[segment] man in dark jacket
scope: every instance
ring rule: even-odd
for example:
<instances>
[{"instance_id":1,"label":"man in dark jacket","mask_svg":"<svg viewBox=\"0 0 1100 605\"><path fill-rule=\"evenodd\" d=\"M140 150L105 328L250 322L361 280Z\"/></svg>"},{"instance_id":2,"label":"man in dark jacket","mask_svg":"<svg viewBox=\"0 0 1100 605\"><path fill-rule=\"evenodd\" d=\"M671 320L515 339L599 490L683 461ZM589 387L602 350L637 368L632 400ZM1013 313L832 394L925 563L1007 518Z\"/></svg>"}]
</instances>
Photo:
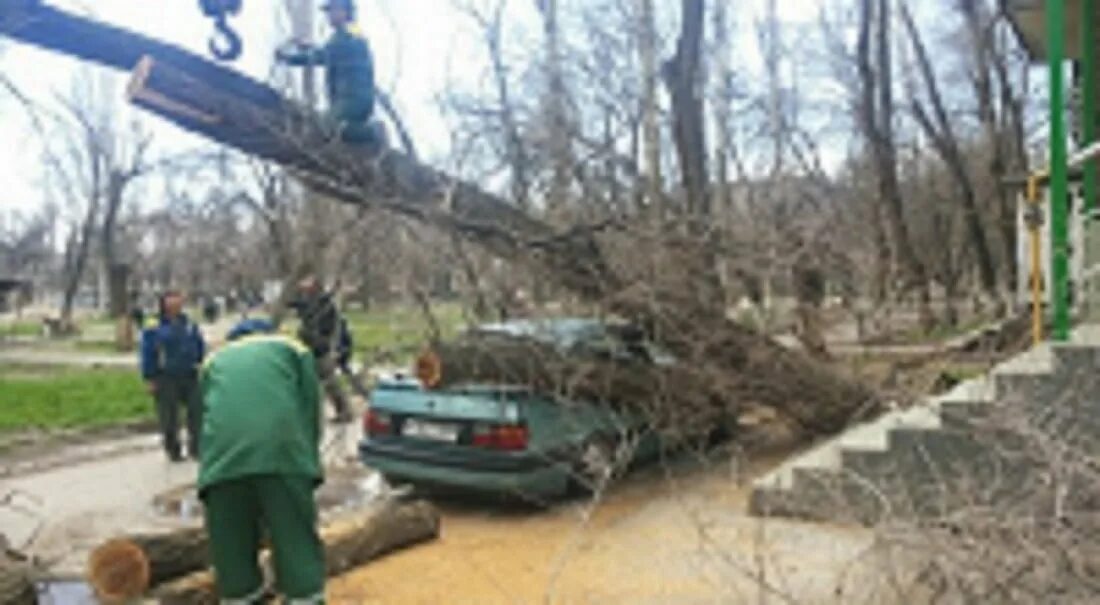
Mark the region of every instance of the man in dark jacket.
<instances>
[{"instance_id":1,"label":"man in dark jacket","mask_svg":"<svg viewBox=\"0 0 1100 605\"><path fill-rule=\"evenodd\" d=\"M315 357L317 370L327 395L332 402L335 409L335 420L338 424L351 422L352 418L349 401L337 374L340 364L340 345L342 338L341 330L346 329L346 325L342 319L330 294L324 291L318 278L310 275L298 284L299 298L290 305L296 310L300 320L298 337L311 351Z\"/></svg>"},{"instance_id":2,"label":"man in dark jacket","mask_svg":"<svg viewBox=\"0 0 1100 605\"><path fill-rule=\"evenodd\" d=\"M321 48L314 48L302 43L292 50L279 50L276 56L278 60L289 65L302 66L320 65L325 67L330 116L341 131L342 140L351 143L373 143L375 137L369 123L374 111L375 89L373 59L369 44L355 25L356 11L354 0L328 0L323 6L334 32L328 42Z\"/></svg>"},{"instance_id":3,"label":"man in dark jacket","mask_svg":"<svg viewBox=\"0 0 1100 605\"><path fill-rule=\"evenodd\" d=\"M207 359L202 368L202 388L204 404L203 445L198 483L218 589L224 603L259 603L264 591L263 575L257 563L263 535L270 537L277 588L288 603L324 603L325 554L318 532L314 491L323 478L320 450L321 429L318 386L312 354L301 342L275 334L271 323L255 319L242 321L229 333L227 344Z\"/></svg>"},{"instance_id":4,"label":"man in dark jacket","mask_svg":"<svg viewBox=\"0 0 1100 605\"><path fill-rule=\"evenodd\" d=\"M159 315L151 320L142 334L141 351L141 371L149 391L156 399L157 413L165 450L172 462L183 460L179 435L179 407L186 407L188 440L188 453L193 458L198 458L202 423L201 416L201 397L198 387L198 370L205 353L205 343L198 325L190 320L183 312L184 297L179 291L168 291L161 298Z\"/></svg>"}]
</instances>

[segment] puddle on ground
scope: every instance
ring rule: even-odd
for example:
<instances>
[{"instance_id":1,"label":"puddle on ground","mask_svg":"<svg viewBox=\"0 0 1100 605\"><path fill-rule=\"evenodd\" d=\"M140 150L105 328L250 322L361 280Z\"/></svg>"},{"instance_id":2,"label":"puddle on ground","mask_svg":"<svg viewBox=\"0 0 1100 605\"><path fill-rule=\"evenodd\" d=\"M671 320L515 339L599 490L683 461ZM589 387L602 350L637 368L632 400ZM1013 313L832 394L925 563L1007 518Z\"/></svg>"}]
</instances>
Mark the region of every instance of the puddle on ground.
<instances>
[{"instance_id":1,"label":"puddle on ground","mask_svg":"<svg viewBox=\"0 0 1100 605\"><path fill-rule=\"evenodd\" d=\"M389 487L379 474L364 468L342 467L327 470L325 482L317 491L316 496L319 511L324 515L349 511L368 506L377 500L384 498L389 491ZM153 509L157 515L188 523L203 522L203 507L193 486L185 486L157 494L153 499Z\"/></svg>"},{"instance_id":2,"label":"puddle on ground","mask_svg":"<svg viewBox=\"0 0 1100 605\"><path fill-rule=\"evenodd\" d=\"M51 581L40 583L37 587L38 598L37 605L96 605L98 602L90 585L82 581L64 580L66 581Z\"/></svg>"}]
</instances>

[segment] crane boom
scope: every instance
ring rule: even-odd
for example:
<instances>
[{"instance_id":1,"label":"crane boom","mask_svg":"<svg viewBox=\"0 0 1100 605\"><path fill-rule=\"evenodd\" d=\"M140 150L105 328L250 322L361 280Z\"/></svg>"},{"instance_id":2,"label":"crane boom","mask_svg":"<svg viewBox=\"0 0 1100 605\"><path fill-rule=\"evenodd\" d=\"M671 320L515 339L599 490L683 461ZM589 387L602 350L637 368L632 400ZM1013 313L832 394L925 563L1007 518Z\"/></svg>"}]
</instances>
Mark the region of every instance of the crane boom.
<instances>
[{"instance_id":1,"label":"crane boom","mask_svg":"<svg viewBox=\"0 0 1100 605\"><path fill-rule=\"evenodd\" d=\"M162 49L167 46L145 37L135 48L119 48L118 33L134 34L104 23L63 12L44 4L41 0L0 0L0 35L8 36L39 47L110 67L126 70L132 69L141 57L150 53L149 48ZM202 13L215 21L216 34L210 40L210 52L220 60L228 61L238 58L243 48L240 38L229 25L227 19L238 14L242 6L242 0L199 0Z\"/></svg>"}]
</instances>

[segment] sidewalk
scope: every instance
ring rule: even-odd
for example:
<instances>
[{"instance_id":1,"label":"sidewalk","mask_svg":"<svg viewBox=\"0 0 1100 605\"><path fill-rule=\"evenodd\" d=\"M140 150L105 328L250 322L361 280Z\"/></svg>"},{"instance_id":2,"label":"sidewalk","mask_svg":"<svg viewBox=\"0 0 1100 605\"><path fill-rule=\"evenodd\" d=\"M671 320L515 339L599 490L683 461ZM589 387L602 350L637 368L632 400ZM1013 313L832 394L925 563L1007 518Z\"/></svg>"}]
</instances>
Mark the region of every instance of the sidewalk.
<instances>
[{"instance_id":1,"label":"sidewalk","mask_svg":"<svg viewBox=\"0 0 1100 605\"><path fill-rule=\"evenodd\" d=\"M186 512L167 513L157 510L153 500L166 494L190 494L198 471L195 462L170 464L162 453L157 435L148 434L83 446L73 446L37 460L46 469L0 479L0 501L10 498L9 506L0 505L0 534L5 535L13 546L47 562L52 573L59 577L81 577L90 549L111 538L136 532L170 529L198 524L202 519ZM326 427L323 453L331 466L361 469L354 455L361 432L356 424ZM49 465L50 459L64 459L67 463L61 466Z\"/></svg>"}]
</instances>

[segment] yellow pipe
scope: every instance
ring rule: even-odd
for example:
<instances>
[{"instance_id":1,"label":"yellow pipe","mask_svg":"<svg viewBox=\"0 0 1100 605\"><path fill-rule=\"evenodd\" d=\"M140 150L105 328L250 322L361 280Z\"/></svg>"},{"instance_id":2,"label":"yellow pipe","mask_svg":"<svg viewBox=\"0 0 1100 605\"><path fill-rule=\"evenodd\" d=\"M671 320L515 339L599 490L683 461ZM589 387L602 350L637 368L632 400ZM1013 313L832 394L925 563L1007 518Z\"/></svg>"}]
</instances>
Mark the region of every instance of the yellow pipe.
<instances>
[{"instance_id":1,"label":"yellow pipe","mask_svg":"<svg viewBox=\"0 0 1100 605\"><path fill-rule=\"evenodd\" d=\"M1043 319L1042 298L1043 292L1040 225L1038 220L1028 220L1029 237L1032 304L1032 331L1033 343L1038 346L1043 340ZM1038 213L1039 195L1039 181L1046 176L1040 172L1028 178L1026 196L1031 212Z\"/></svg>"}]
</instances>

